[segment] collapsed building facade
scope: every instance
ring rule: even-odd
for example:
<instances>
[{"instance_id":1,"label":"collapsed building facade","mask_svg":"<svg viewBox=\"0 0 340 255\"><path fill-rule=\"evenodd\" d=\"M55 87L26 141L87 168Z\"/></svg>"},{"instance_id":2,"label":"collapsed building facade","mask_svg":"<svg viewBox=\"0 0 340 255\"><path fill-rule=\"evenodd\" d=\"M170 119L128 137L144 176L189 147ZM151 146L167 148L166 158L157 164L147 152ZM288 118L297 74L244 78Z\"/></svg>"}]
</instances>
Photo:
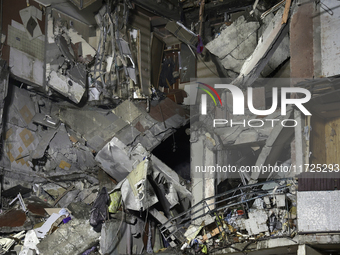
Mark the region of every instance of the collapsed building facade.
<instances>
[{"instance_id":1,"label":"collapsed building facade","mask_svg":"<svg viewBox=\"0 0 340 255\"><path fill-rule=\"evenodd\" d=\"M338 185L339 181L339 83L340 66L338 33L340 9L336 1L294 1L134 0L115 1L39 0L15 1L1 0L0 46L1 181L0 254L140 254L144 253L179 254L340 254L339 199Z\"/></svg>"}]
</instances>

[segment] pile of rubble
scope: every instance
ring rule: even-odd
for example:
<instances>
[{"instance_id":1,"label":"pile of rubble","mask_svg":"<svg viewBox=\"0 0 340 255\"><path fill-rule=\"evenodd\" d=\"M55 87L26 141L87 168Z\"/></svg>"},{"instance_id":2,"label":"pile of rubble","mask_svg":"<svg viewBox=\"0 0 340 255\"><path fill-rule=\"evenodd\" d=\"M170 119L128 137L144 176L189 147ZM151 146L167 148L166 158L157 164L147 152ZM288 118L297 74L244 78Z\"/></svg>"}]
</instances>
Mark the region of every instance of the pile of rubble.
<instances>
[{"instance_id":1,"label":"pile of rubble","mask_svg":"<svg viewBox=\"0 0 340 255\"><path fill-rule=\"evenodd\" d=\"M181 246L181 250L191 249L191 251L206 253L212 253L227 247L231 247L237 250L233 245L239 243L249 244L271 238L283 237L292 238L297 234L296 225L296 182L291 179L285 179L238 187L213 197L207 198L189 209L190 210L175 217L159 228L163 229L171 220L181 220L174 231L163 230L162 232L167 240L171 240L173 235L178 234L182 231L187 241Z\"/></svg>"},{"instance_id":2,"label":"pile of rubble","mask_svg":"<svg viewBox=\"0 0 340 255\"><path fill-rule=\"evenodd\" d=\"M218 108L215 100L208 115L190 113L188 105L199 107L199 97L204 90L188 95L196 99L181 106L187 93L173 84L190 82L190 70L196 74L196 62L191 66L190 60L207 53L202 43L210 36L202 34L205 1L179 1L188 14L191 8L200 7L199 21L190 31L183 23L167 20L140 9L141 2L125 0L101 2L88 25L77 11L74 18L66 12L71 2L39 9L32 5L19 12L23 24L14 21L8 26L9 68L6 61L0 60L0 108L2 143L0 162L0 174L2 178L0 224L0 254L40 255L175 253L213 253L228 247L236 251L244 251L253 243L272 238L293 238L297 233L297 181L293 173L264 174L260 172L238 173L237 181L226 175L199 176L201 187L195 182L194 169L186 165L185 171L192 179L192 183L184 179L154 154L153 150L180 128L190 123L191 160L200 158L206 167L210 159L238 167L242 166L291 165L291 144L295 131L294 126L273 125L294 119L297 110L287 106L285 116L278 110L267 116L250 113L248 108L243 116L232 116L230 110L233 106L230 93L223 91L223 99L227 100L225 109ZM289 59L288 15L291 2L281 1L267 10L260 9L256 0L251 12L243 6L224 13L225 19L219 26L220 13L213 21L216 28L214 37L205 47L225 69L226 76L233 79L232 84L241 88L252 86L257 78L270 76ZM264 110L273 99L263 85L254 89L254 95L258 99L254 108ZM207 121L217 118L222 121L234 117L234 122L251 123L255 125L222 125L212 128ZM216 187L225 181L238 182L220 193ZM43 16L46 21L44 40L38 38L43 35L38 23ZM229 4L224 1L208 1L211 16L212 5ZM180 59L180 44L191 55ZM195 190L204 189L202 200L195 198ZM166 49L166 40L177 42ZM213 188L213 196L209 195L209 183ZM161 9L165 2L155 0ZM27 73L24 62L31 68ZM256 127L255 121L265 124ZM166 2L166 8L175 6Z\"/></svg>"},{"instance_id":3,"label":"pile of rubble","mask_svg":"<svg viewBox=\"0 0 340 255\"><path fill-rule=\"evenodd\" d=\"M94 185L84 181L51 183L36 185L30 189L18 185L3 192L2 197L3 210L0 216L1 255L11 250L21 254L133 254L161 252L174 249L189 252L211 253L223 248L230 247L238 243L251 243L271 238L282 237L292 238L297 234L296 225L296 190L297 184L294 179L284 179L249 185L239 187L206 199L191 207L189 201L191 194L180 182L170 178L173 173L157 169L159 162L151 157L145 157L127 177L117 184L108 179L102 171L99 183Z\"/></svg>"},{"instance_id":4,"label":"pile of rubble","mask_svg":"<svg viewBox=\"0 0 340 255\"><path fill-rule=\"evenodd\" d=\"M4 110L4 146L5 154L1 159L3 180L2 207L0 218L1 245L3 254L14 249L20 254L89 254L99 249L103 255L115 251L121 253L140 253L148 249L158 251L166 246L156 225L167 222L169 217L186 211L190 207L191 193L186 186L186 181L150 152L164 140L188 121L188 115L184 109L169 99L152 101L147 112L146 102L125 100L116 108L107 110L88 106L78 108L65 101L55 101L41 94L10 84L6 72L6 64L2 73L5 78L3 84L7 104ZM116 242L113 247L112 240Z\"/></svg>"}]
</instances>

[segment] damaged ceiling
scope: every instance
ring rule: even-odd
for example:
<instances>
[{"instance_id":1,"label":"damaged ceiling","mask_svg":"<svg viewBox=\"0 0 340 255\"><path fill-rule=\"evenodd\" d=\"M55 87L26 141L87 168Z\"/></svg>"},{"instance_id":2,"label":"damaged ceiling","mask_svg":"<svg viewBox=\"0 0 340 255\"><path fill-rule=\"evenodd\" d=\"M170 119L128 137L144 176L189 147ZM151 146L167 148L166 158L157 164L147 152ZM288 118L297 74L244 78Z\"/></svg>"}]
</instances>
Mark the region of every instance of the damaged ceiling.
<instances>
[{"instance_id":1,"label":"damaged ceiling","mask_svg":"<svg viewBox=\"0 0 340 255\"><path fill-rule=\"evenodd\" d=\"M340 254L337 247L328 251L323 245L330 243L339 246L338 236L330 241L326 233L320 240L314 236L327 232L340 233L340 227L330 220L314 223L320 212L328 218L340 209L337 189L340 134L338 77L340 71L329 64L330 60L337 64L338 44L336 26L340 12L329 0L314 2L303 1L165 0L69 0L2 0L0 32L0 121L1 139L0 170L1 179L0 254L66 254L141 254L146 253L183 254ZM287 93L280 88L303 88L311 93L312 99L304 105L314 116L304 115L299 104L286 106L283 99L304 100L300 93ZM209 84L227 83L237 87L244 102L244 115L236 114L236 100L231 90L213 88ZM299 175L303 166L321 165L334 175ZM209 110L203 115L203 105L208 95L213 99L204 105ZM254 114L252 108L271 114ZM224 124L215 126L216 120Z\"/></svg>"}]
</instances>

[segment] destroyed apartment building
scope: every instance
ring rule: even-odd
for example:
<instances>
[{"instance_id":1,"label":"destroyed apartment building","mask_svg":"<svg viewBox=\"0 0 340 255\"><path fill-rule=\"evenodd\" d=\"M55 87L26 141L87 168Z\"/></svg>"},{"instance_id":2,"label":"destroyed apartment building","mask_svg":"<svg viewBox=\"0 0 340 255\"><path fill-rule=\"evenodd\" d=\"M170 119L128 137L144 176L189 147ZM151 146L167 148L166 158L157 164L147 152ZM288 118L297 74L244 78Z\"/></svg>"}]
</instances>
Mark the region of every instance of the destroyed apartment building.
<instances>
[{"instance_id":1,"label":"destroyed apartment building","mask_svg":"<svg viewBox=\"0 0 340 255\"><path fill-rule=\"evenodd\" d=\"M333 0L310 1L306 0L111 0L0 0L0 116L1 143L0 158L0 254L39 255L110 254L264 254L333 255L340 254L340 137L340 2Z\"/></svg>"}]
</instances>

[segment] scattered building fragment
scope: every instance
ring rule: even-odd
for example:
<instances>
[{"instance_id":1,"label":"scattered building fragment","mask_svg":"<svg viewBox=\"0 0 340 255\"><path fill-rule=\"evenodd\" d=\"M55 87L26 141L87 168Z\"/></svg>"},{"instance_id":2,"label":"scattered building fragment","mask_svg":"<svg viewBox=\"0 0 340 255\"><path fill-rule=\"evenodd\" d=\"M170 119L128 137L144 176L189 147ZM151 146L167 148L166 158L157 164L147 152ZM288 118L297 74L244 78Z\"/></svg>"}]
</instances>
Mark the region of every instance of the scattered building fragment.
<instances>
[{"instance_id":1,"label":"scattered building fragment","mask_svg":"<svg viewBox=\"0 0 340 255\"><path fill-rule=\"evenodd\" d=\"M340 9L330 0L316 2L300 1L269 1L119 0L115 1L3 0L1 4L0 41L0 128L1 132L0 169L0 254L143 254L147 253L184 254L339 254L340 230L336 215L339 210L339 116L338 28ZM230 84L227 90L215 84Z\"/></svg>"}]
</instances>

